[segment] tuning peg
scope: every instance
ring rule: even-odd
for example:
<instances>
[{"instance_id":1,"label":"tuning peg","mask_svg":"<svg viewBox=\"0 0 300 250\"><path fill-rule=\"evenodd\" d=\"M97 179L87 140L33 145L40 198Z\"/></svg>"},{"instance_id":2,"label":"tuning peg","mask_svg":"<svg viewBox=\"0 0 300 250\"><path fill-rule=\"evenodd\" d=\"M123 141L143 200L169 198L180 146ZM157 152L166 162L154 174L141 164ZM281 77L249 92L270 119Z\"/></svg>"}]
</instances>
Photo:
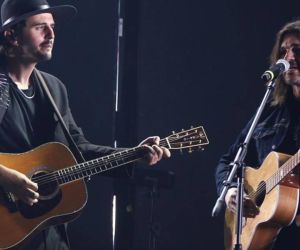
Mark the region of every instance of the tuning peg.
<instances>
[{"instance_id":1,"label":"tuning peg","mask_svg":"<svg viewBox=\"0 0 300 250\"><path fill-rule=\"evenodd\" d=\"M172 134L175 134L175 131L172 131Z\"/></svg>"}]
</instances>

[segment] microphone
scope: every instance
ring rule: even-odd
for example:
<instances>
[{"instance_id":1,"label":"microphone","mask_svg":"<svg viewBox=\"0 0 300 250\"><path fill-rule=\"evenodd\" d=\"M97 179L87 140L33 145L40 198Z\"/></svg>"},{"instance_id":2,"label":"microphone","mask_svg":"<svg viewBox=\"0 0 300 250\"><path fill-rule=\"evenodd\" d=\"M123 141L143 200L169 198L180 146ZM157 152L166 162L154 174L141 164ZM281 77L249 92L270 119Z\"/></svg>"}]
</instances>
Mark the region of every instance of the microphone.
<instances>
[{"instance_id":1,"label":"microphone","mask_svg":"<svg viewBox=\"0 0 300 250\"><path fill-rule=\"evenodd\" d=\"M289 62L283 59L279 59L276 63L277 64L272 65L267 71L265 71L261 77L265 82L273 81L274 80L282 73L287 71L290 67L290 66Z\"/></svg>"}]
</instances>

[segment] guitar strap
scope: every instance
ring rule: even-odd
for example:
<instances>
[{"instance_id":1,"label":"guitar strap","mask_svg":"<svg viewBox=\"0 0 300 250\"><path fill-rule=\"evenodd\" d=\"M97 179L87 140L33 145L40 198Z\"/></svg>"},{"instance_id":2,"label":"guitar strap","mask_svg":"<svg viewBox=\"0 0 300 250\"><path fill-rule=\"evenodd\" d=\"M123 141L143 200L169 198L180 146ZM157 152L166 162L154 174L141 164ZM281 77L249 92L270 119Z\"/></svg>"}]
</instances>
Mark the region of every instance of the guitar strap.
<instances>
[{"instance_id":1,"label":"guitar strap","mask_svg":"<svg viewBox=\"0 0 300 250\"><path fill-rule=\"evenodd\" d=\"M35 69L34 71L37 78L45 92L58 119L65 135L67 139L72 152L73 152L77 161L77 162L82 163L80 162L85 162L85 160L82 154L78 148L78 147L74 141L59 111L45 81L39 70Z\"/></svg>"},{"instance_id":2,"label":"guitar strap","mask_svg":"<svg viewBox=\"0 0 300 250\"><path fill-rule=\"evenodd\" d=\"M64 134L68 141L71 151L73 152L77 162L84 162L85 160L73 139L59 111L44 79L39 70L35 69L34 71L37 79L41 84L42 88L45 92L48 99L49 100L54 111L63 130ZM71 248L67 231L67 224L62 224L64 225L58 225L57 227L58 229L62 234L70 250Z\"/></svg>"}]
</instances>

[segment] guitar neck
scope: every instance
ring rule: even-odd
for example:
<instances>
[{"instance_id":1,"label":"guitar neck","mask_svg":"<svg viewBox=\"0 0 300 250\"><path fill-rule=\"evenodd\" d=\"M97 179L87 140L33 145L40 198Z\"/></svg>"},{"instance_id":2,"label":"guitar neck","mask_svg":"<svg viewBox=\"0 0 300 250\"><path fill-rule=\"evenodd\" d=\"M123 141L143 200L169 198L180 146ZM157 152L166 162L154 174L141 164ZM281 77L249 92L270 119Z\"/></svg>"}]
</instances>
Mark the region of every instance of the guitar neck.
<instances>
[{"instance_id":1,"label":"guitar neck","mask_svg":"<svg viewBox=\"0 0 300 250\"><path fill-rule=\"evenodd\" d=\"M265 190L268 192L274 188L277 185L291 172L297 167L300 162L300 153L298 150L297 153L291 157L279 168L277 172L270 177L267 181L266 186L267 189Z\"/></svg>"},{"instance_id":2,"label":"guitar neck","mask_svg":"<svg viewBox=\"0 0 300 250\"><path fill-rule=\"evenodd\" d=\"M140 147L136 147L131 149L122 151L114 154L92 160L59 170L56 172L57 178L59 184L64 184L75 180L80 179L86 178L109 170L114 168L137 161L143 158L142 151Z\"/></svg>"},{"instance_id":3,"label":"guitar neck","mask_svg":"<svg viewBox=\"0 0 300 250\"><path fill-rule=\"evenodd\" d=\"M144 158L145 154L149 152L145 146L139 146L132 148L119 152L82 163L64 168L47 174L40 178L32 179L40 184L48 183L54 181L59 184L63 184L71 182L75 180L86 178L127 164L135 162ZM171 150L176 150L189 149L189 152L192 152L192 148L198 148L203 149L202 146L209 144L209 142L202 126L197 127L188 130L183 130L177 133L173 132L173 134L165 138L160 140L159 145L161 147L165 147Z\"/></svg>"},{"instance_id":4,"label":"guitar neck","mask_svg":"<svg viewBox=\"0 0 300 250\"><path fill-rule=\"evenodd\" d=\"M122 151L106 156L98 158L92 160L59 170L53 173L56 177L56 181L60 184L64 184L76 180L85 178L89 178L89 177L127 164L135 162L142 159L145 155L147 151L143 146L139 146ZM159 144L161 146L167 147L169 141L165 138L165 139L161 140Z\"/></svg>"}]
</instances>

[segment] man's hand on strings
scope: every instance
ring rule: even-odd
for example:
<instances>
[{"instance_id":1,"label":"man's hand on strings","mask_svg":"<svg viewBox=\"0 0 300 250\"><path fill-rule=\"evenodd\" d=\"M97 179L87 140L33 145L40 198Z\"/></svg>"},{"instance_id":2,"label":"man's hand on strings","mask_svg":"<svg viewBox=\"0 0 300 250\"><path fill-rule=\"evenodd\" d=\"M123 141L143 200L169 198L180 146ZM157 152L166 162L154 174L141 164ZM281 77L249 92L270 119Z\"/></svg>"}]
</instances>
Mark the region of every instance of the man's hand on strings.
<instances>
[{"instance_id":1,"label":"man's hand on strings","mask_svg":"<svg viewBox=\"0 0 300 250\"><path fill-rule=\"evenodd\" d=\"M4 189L5 191L10 192L13 194L22 201L27 204L32 206L33 204L38 202L39 193L37 192L38 188L38 185L30 180L27 176L15 170L6 167L2 165L0 165L0 184Z\"/></svg>"},{"instance_id":2,"label":"man's hand on strings","mask_svg":"<svg viewBox=\"0 0 300 250\"><path fill-rule=\"evenodd\" d=\"M259 214L259 209L249 197L245 193L243 202L244 202L243 216L246 217L254 218L255 216ZM238 212L237 211L237 188L230 188L227 192L225 199L225 202L228 209L234 213Z\"/></svg>"},{"instance_id":3,"label":"man's hand on strings","mask_svg":"<svg viewBox=\"0 0 300 250\"><path fill-rule=\"evenodd\" d=\"M151 136L142 141L139 145L146 149L146 154L144 158L143 157L143 161L150 165L154 165L155 164L163 158L169 158L171 155L170 151L166 148L162 146L159 146L160 138L157 136Z\"/></svg>"}]
</instances>

